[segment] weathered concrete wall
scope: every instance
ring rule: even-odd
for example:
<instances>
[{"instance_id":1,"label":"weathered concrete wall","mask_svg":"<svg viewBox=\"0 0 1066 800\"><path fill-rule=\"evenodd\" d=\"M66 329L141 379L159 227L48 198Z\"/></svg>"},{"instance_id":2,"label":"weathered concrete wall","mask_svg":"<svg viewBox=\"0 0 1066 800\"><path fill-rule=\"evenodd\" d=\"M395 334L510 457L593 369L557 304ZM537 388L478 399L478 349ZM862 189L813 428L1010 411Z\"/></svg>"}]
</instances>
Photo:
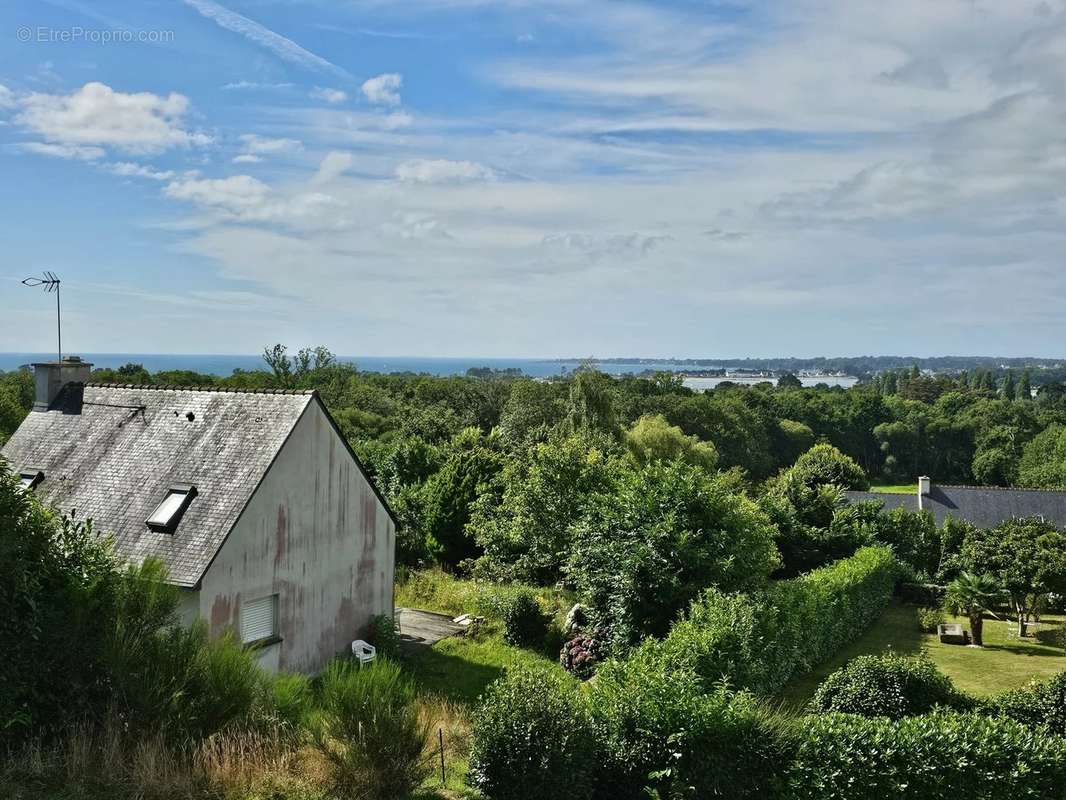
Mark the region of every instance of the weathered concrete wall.
<instances>
[{"instance_id":1,"label":"weathered concrete wall","mask_svg":"<svg viewBox=\"0 0 1066 800\"><path fill-rule=\"evenodd\" d=\"M200 601L200 593L195 590L191 590L181 589L180 594L178 613L181 624L185 626L189 626L196 620L199 615Z\"/></svg>"},{"instance_id":2,"label":"weathered concrete wall","mask_svg":"<svg viewBox=\"0 0 1066 800\"><path fill-rule=\"evenodd\" d=\"M317 402L310 404L203 579L200 594L200 612L216 635L231 626L238 631L241 602L277 593L280 642L264 648L259 659L267 668L314 673L338 653L348 651L352 640L364 637L369 619L379 613L392 613L395 535L393 523Z\"/></svg>"}]
</instances>

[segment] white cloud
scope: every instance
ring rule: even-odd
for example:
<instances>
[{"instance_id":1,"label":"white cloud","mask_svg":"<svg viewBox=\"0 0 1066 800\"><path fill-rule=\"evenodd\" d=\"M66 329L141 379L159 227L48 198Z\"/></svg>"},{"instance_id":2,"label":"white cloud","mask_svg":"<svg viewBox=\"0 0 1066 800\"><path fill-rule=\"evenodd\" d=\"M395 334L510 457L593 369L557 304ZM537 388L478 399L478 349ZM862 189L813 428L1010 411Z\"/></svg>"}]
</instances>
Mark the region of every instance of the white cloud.
<instances>
[{"instance_id":1,"label":"white cloud","mask_svg":"<svg viewBox=\"0 0 1066 800\"><path fill-rule=\"evenodd\" d=\"M317 171L310 181L314 185L319 185L331 182L350 168L353 162L351 154L347 152L337 151L331 151L323 158Z\"/></svg>"},{"instance_id":2,"label":"white cloud","mask_svg":"<svg viewBox=\"0 0 1066 800\"><path fill-rule=\"evenodd\" d=\"M132 153L152 153L175 147L203 146L212 140L203 133L186 131L182 121L189 107L188 98L175 92L165 96L145 92L137 93L119 92L102 83L92 82L67 95L33 93L21 98L16 120L21 126L38 134L51 144L84 147L88 146L109 147Z\"/></svg>"},{"instance_id":3,"label":"white cloud","mask_svg":"<svg viewBox=\"0 0 1066 800\"><path fill-rule=\"evenodd\" d=\"M19 145L20 149L24 151L52 157L90 161L96 160L103 157L107 152L101 147L38 142L26 142Z\"/></svg>"},{"instance_id":4,"label":"white cloud","mask_svg":"<svg viewBox=\"0 0 1066 800\"><path fill-rule=\"evenodd\" d=\"M220 87L224 90L231 91L259 91L282 90L293 88L295 84L286 82L272 83L254 82L252 81L242 80L228 83Z\"/></svg>"},{"instance_id":5,"label":"white cloud","mask_svg":"<svg viewBox=\"0 0 1066 800\"><path fill-rule=\"evenodd\" d=\"M346 75L345 71L323 58L305 49L289 39L250 19L228 9L211 0L185 0L186 4L197 10L204 17L212 20L221 27L236 33L269 50L282 59L305 68Z\"/></svg>"},{"instance_id":6,"label":"white cloud","mask_svg":"<svg viewBox=\"0 0 1066 800\"><path fill-rule=\"evenodd\" d=\"M316 192L277 192L264 182L247 175L238 175L219 179L185 179L171 182L164 187L164 194L173 199L191 203L205 210L219 214L219 220L233 220L252 224L267 223L291 226L308 225L314 227L335 202L331 196Z\"/></svg>"},{"instance_id":7,"label":"white cloud","mask_svg":"<svg viewBox=\"0 0 1066 800\"><path fill-rule=\"evenodd\" d=\"M250 153L243 153L236 156L232 159L232 163L258 163L263 160L261 156Z\"/></svg>"},{"instance_id":8,"label":"white cloud","mask_svg":"<svg viewBox=\"0 0 1066 800\"><path fill-rule=\"evenodd\" d=\"M497 176L493 170L481 164L470 161L452 161L444 159L418 159L404 162L398 165L395 171L396 178L401 181L413 183L455 183L473 181L494 180Z\"/></svg>"},{"instance_id":9,"label":"white cloud","mask_svg":"<svg viewBox=\"0 0 1066 800\"><path fill-rule=\"evenodd\" d=\"M403 80L401 75L397 73L385 73L369 79L362 84L361 90L368 101L374 104L381 105L396 106L400 104L401 98L398 91L402 86Z\"/></svg>"},{"instance_id":10,"label":"white cloud","mask_svg":"<svg viewBox=\"0 0 1066 800\"><path fill-rule=\"evenodd\" d=\"M274 154L301 150L303 146L300 141L289 138L277 138L265 137L255 134L243 134L238 137L244 151L253 154Z\"/></svg>"},{"instance_id":11,"label":"white cloud","mask_svg":"<svg viewBox=\"0 0 1066 800\"><path fill-rule=\"evenodd\" d=\"M124 177L140 177L160 181L168 181L175 177L175 173L171 170L159 171L145 165L130 162L114 162L102 165L104 169L116 175Z\"/></svg>"},{"instance_id":12,"label":"white cloud","mask_svg":"<svg viewBox=\"0 0 1066 800\"><path fill-rule=\"evenodd\" d=\"M0 109L13 108L16 104L14 92L0 83Z\"/></svg>"},{"instance_id":13,"label":"white cloud","mask_svg":"<svg viewBox=\"0 0 1066 800\"><path fill-rule=\"evenodd\" d=\"M342 90L332 88L315 86L311 91L310 96L314 99L319 99L331 104L338 104L344 102L348 97L347 93Z\"/></svg>"}]
</instances>

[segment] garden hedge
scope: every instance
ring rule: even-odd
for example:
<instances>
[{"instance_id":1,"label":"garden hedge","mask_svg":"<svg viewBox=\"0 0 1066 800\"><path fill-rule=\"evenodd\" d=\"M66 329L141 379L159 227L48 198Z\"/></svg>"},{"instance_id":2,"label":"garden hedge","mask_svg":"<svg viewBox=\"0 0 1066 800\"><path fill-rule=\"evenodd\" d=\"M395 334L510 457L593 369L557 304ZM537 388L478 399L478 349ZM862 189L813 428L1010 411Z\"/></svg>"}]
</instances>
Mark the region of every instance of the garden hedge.
<instances>
[{"instance_id":1,"label":"garden hedge","mask_svg":"<svg viewBox=\"0 0 1066 800\"><path fill-rule=\"evenodd\" d=\"M1066 795L1066 740L1035 731L1009 718L939 711L924 716L908 717L895 721L882 717L872 718L836 713L804 717L802 744L789 769L788 800L954 800L1062 800Z\"/></svg>"},{"instance_id":2,"label":"garden hedge","mask_svg":"<svg viewBox=\"0 0 1066 800\"><path fill-rule=\"evenodd\" d=\"M676 624L663 642L647 641L642 647L661 651L665 661L677 669L690 669L700 676L707 691L723 679L736 688L749 689L758 694L770 694L830 656L864 632L882 613L892 594L899 568L889 548L868 546L845 559L792 580L774 582L759 592L727 594L713 589L692 605L687 616Z\"/></svg>"}]
</instances>

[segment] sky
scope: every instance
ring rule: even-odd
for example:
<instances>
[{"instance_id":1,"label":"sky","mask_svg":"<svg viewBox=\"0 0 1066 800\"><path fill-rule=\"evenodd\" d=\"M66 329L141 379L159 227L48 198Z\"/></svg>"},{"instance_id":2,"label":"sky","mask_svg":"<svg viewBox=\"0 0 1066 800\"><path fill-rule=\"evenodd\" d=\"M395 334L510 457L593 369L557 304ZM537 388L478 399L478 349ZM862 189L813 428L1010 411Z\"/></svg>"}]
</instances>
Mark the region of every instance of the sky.
<instances>
[{"instance_id":1,"label":"sky","mask_svg":"<svg viewBox=\"0 0 1066 800\"><path fill-rule=\"evenodd\" d=\"M845 0L632 2L625 0L257 0L7 0L0 10L0 351L48 351L55 347L52 299L18 282L51 269L62 277L64 349L73 352L254 353L273 342L327 346L341 354L532 357L571 356L714 357L898 354L1062 355L1066 316L1066 0Z\"/></svg>"}]
</instances>

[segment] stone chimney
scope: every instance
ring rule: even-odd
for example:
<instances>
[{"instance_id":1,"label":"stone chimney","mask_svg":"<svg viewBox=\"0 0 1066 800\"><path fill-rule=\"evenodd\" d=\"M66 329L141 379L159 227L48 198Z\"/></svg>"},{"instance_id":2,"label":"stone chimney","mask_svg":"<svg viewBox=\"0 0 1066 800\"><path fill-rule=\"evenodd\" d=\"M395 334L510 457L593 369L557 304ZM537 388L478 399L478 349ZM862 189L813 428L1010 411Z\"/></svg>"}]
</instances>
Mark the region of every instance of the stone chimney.
<instances>
[{"instance_id":1,"label":"stone chimney","mask_svg":"<svg viewBox=\"0 0 1066 800\"><path fill-rule=\"evenodd\" d=\"M71 383L81 384L90 380L92 364L84 361L78 356L66 356L60 361L34 363L35 387L35 400L32 411L47 411L65 386Z\"/></svg>"},{"instance_id":2,"label":"stone chimney","mask_svg":"<svg viewBox=\"0 0 1066 800\"><path fill-rule=\"evenodd\" d=\"M920 511L923 507L923 497L929 496L931 489L931 481L929 477L925 476L918 477L918 507Z\"/></svg>"}]
</instances>

